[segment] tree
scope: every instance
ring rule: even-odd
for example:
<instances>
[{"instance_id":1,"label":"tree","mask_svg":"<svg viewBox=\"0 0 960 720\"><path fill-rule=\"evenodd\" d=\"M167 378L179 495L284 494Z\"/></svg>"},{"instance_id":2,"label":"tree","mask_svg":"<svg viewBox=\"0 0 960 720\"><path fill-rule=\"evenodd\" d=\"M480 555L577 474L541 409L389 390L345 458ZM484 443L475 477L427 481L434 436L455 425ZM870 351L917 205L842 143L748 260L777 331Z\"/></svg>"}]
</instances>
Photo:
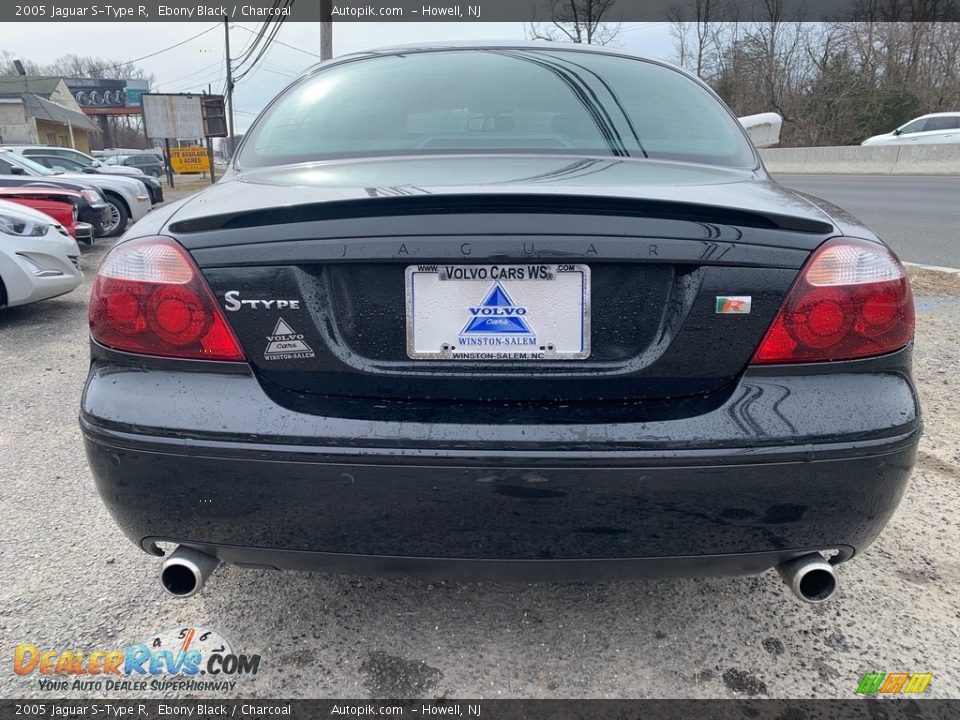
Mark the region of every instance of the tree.
<instances>
[{"instance_id":1,"label":"tree","mask_svg":"<svg viewBox=\"0 0 960 720\"><path fill-rule=\"evenodd\" d=\"M128 61L119 61L106 58L68 54L60 57L49 63L36 63L25 58L21 59L27 75L54 76L69 78L138 79L146 80L149 90L156 85L156 77ZM146 147L147 142L142 131L140 116L104 116L108 125L107 129L114 144L119 147ZM11 51L0 51L0 75L17 75L16 69L13 64L14 59L19 59Z\"/></svg>"},{"instance_id":2,"label":"tree","mask_svg":"<svg viewBox=\"0 0 960 720\"><path fill-rule=\"evenodd\" d=\"M537 39L553 41L563 41L586 44L610 45L620 33L621 25L604 19L617 0L550 0L550 11L551 23L530 23L525 33L528 39Z\"/></svg>"},{"instance_id":3,"label":"tree","mask_svg":"<svg viewBox=\"0 0 960 720\"><path fill-rule=\"evenodd\" d=\"M156 84L155 76L147 73L141 68L129 62L91 56L80 56L73 54L66 54L49 63L37 63L25 58L21 58L26 72L30 75L39 75L71 77L119 79L145 79L150 87ZM19 58L9 51L3 49L0 53L0 75L17 74L12 61Z\"/></svg>"},{"instance_id":4,"label":"tree","mask_svg":"<svg viewBox=\"0 0 960 720\"><path fill-rule=\"evenodd\" d=\"M725 24L714 20L718 13L728 13L732 10L721 0L694 0L694 18L690 21L681 9L674 7L668 13L671 23L671 29L677 48L677 63L691 70L699 77L704 78L711 74L710 68L717 60L717 52L722 43L719 38Z\"/></svg>"},{"instance_id":5,"label":"tree","mask_svg":"<svg viewBox=\"0 0 960 720\"><path fill-rule=\"evenodd\" d=\"M783 0L758 0L756 8L760 13L748 22L716 22L715 17L732 18L735 7L726 0L695 0L693 18L674 13L672 26L678 63L700 76L740 115L774 110L785 118L780 142L785 146L836 145L858 143L866 137L888 131L921 114L960 108L960 23L904 20L915 15L921 2L931 5L930 17L948 12L951 0L863 0L864 4L873 3L875 13L862 8L856 19L830 22L803 22L784 11L791 6Z\"/></svg>"}]
</instances>

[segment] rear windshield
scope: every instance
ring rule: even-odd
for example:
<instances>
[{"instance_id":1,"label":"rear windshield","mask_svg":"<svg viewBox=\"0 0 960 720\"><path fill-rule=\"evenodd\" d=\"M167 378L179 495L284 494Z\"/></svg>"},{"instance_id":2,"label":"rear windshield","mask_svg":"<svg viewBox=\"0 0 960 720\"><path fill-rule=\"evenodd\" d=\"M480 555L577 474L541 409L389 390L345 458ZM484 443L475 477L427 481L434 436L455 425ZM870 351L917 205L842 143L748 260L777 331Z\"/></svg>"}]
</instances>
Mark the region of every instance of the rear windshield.
<instances>
[{"instance_id":1,"label":"rear windshield","mask_svg":"<svg viewBox=\"0 0 960 720\"><path fill-rule=\"evenodd\" d=\"M550 153L661 158L738 167L753 167L755 155L737 122L719 100L685 75L657 64L631 58L575 51L493 49L437 51L372 57L329 68L293 85L257 121L240 149L239 166L254 167L347 157L465 153Z\"/></svg>"}]
</instances>

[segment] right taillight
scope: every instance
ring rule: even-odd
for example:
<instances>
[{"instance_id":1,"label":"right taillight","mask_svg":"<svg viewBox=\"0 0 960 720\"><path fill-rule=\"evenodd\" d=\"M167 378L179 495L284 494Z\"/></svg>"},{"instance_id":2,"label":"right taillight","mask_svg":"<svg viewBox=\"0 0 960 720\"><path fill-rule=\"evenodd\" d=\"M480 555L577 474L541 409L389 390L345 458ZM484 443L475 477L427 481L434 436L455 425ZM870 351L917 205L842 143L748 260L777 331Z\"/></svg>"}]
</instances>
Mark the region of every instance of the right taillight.
<instances>
[{"instance_id":1,"label":"right taillight","mask_svg":"<svg viewBox=\"0 0 960 720\"><path fill-rule=\"evenodd\" d=\"M854 239L837 239L824 244L809 259L789 292L783 305L753 357L752 364L792 363L847 360L884 354L905 347L913 337L915 321L912 293L903 267L894 254L883 245Z\"/></svg>"}]
</instances>

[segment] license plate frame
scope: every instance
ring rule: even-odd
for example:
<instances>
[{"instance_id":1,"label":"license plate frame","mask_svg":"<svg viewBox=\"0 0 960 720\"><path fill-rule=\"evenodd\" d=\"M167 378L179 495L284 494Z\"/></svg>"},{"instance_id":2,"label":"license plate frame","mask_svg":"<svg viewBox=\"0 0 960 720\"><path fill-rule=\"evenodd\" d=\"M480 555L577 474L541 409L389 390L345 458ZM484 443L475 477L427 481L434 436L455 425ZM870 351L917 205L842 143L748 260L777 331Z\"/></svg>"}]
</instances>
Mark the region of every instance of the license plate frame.
<instances>
[{"instance_id":1,"label":"license plate frame","mask_svg":"<svg viewBox=\"0 0 960 720\"><path fill-rule=\"evenodd\" d=\"M583 360L591 356L591 271L588 265L580 263L535 263L408 265L405 270L406 351L409 359L495 363Z\"/></svg>"}]
</instances>

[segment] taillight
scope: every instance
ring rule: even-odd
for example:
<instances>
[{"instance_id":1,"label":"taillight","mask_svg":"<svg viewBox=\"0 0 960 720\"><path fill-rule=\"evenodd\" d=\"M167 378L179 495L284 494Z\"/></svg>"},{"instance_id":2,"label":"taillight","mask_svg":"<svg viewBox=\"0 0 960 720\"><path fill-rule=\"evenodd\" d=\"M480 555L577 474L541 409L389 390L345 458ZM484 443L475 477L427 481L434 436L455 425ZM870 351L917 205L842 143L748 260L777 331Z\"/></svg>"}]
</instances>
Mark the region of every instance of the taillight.
<instances>
[{"instance_id":1,"label":"taillight","mask_svg":"<svg viewBox=\"0 0 960 720\"><path fill-rule=\"evenodd\" d=\"M229 327L211 292L187 252L171 238L147 237L119 244L104 259L94 284L89 311L89 320L92 337L101 344L116 349L134 353L178 358L229 361L242 361L244 356L238 341Z\"/></svg>"},{"instance_id":2,"label":"taillight","mask_svg":"<svg viewBox=\"0 0 960 720\"><path fill-rule=\"evenodd\" d=\"M892 252L880 244L852 239L837 239L824 244L809 259L789 292L783 305L756 352L752 363L763 364L846 360L885 354L903 347L913 338L915 320L912 294L904 269Z\"/></svg>"}]
</instances>

